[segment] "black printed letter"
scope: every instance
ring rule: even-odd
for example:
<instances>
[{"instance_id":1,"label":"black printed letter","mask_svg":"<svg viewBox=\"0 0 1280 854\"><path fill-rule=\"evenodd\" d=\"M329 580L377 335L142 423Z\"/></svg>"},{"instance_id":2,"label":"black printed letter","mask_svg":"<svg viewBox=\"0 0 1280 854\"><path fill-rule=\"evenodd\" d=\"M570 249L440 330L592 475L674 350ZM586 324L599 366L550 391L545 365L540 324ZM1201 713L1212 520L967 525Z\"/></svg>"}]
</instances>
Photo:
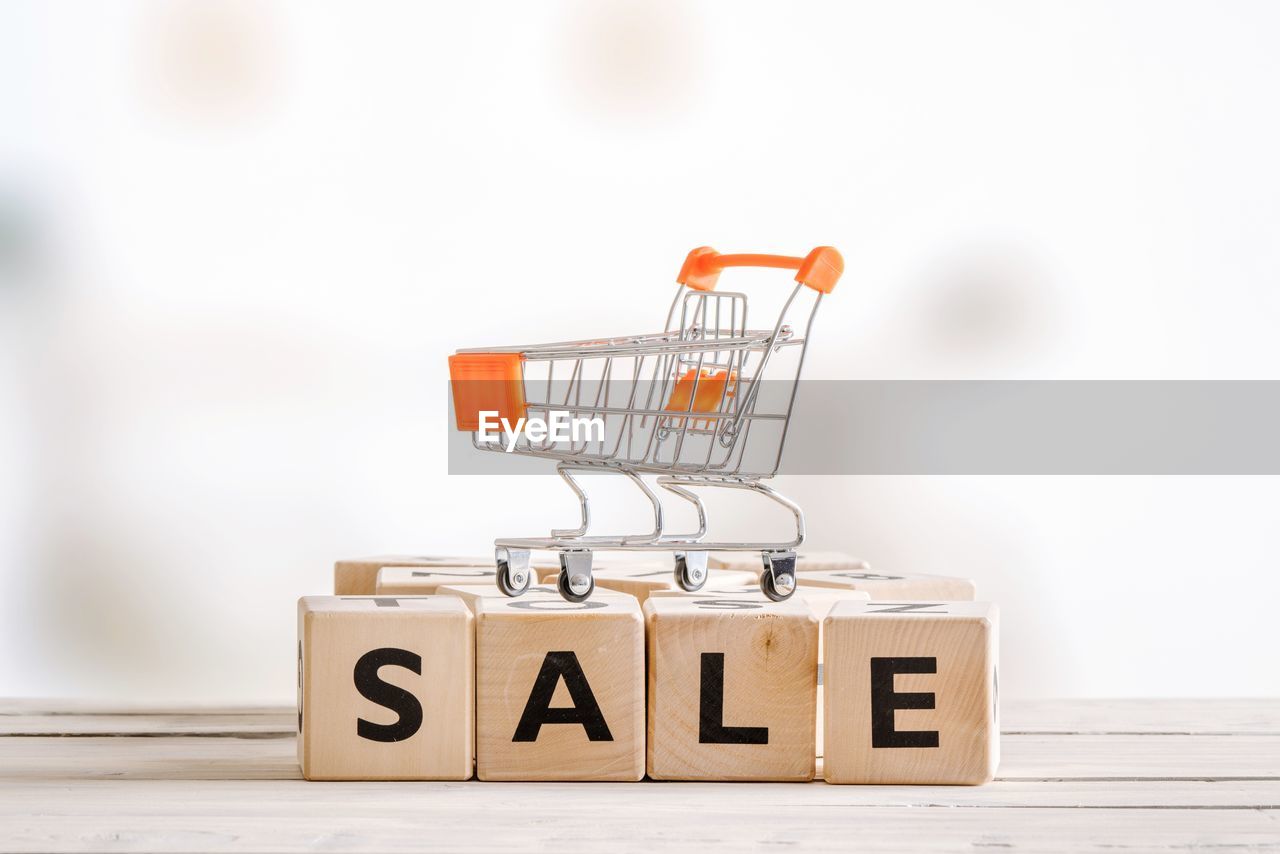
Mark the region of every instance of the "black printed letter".
<instances>
[{"instance_id":1,"label":"black printed letter","mask_svg":"<svg viewBox=\"0 0 1280 854\"><path fill-rule=\"evenodd\" d=\"M723 726L724 684L724 653L701 653L700 705L700 723L699 742L717 744L768 744L768 727Z\"/></svg>"},{"instance_id":2,"label":"black printed letter","mask_svg":"<svg viewBox=\"0 0 1280 854\"><path fill-rule=\"evenodd\" d=\"M398 742L410 738L420 729L423 719L423 709L417 698L408 691L379 679L378 670L385 665L401 666L420 676L422 663L420 656L407 650L396 648L379 648L366 653L356 663L353 676L356 689L366 699L397 712L399 717L395 723L386 725L372 723L363 719L357 720L357 733L362 738L379 742Z\"/></svg>"},{"instance_id":3,"label":"black printed letter","mask_svg":"<svg viewBox=\"0 0 1280 854\"><path fill-rule=\"evenodd\" d=\"M536 742L542 724L578 724L583 726L590 741L614 741L574 652L570 651L554 651L547 653L513 738L513 742ZM556 686L562 677L574 705L570 707L550 708Z\"/></svg>"},{"instance_id":4,"label":"black printed letter","mask_svg":"<svg viewBox=\"0 0 1280 854\"><path fill-rule=\"evenodd\" d=\"M896 709L935 709L935 695L931 693L897 693L894 689L894 677L896 673L917 673L932 674L937 672L936 657L872 657L871 665L872 748L935 748L939 746L939 735L937 731L896 731L894 718Z\"/></svg>"}]
</instances>

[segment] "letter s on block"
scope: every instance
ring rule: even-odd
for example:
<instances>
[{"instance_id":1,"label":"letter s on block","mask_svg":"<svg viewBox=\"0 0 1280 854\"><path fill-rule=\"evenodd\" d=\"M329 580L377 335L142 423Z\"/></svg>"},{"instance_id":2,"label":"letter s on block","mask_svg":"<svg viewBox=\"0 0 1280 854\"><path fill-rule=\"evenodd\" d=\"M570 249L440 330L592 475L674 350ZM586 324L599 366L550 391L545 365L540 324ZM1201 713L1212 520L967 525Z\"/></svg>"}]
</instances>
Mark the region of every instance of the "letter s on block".
<instances>
[{"instance_id":1,"label":"letter s on block","mask_svg":"<svg viewBox=\"0 0 1280 854\"><path fill-rule=\"evenodd\" d=\"M407 650L389 647L376 649L364 654L355 664L353 676L356 689L365 698L398 713L398 720L391 724L376 724L359 718L357 722L357 733L361 738L384 743L404 741L418 732L423 722L423 710L420 702L412 693L382 680L377 673L382 666L401 666L421 676L422 660L420 656Z\"/></svg>"}]
</instances>

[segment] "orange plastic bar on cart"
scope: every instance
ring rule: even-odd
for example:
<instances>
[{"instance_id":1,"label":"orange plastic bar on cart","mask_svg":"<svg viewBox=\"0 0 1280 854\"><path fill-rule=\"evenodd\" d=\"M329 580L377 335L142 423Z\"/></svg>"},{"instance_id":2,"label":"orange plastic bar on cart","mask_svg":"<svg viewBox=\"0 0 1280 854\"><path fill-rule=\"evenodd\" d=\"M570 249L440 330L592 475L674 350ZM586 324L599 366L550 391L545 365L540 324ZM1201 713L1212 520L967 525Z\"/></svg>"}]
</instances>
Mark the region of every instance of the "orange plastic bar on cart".
<instances>
[{"instance_id":1,"label":"orange plastic bar on cart","mask_svg":"<svg viewBox=\"0 0 1280 854\"><path fill-rule=\"evenodd\" d=\"M760 254L739 254L723 255L708 247L700 247L689 253L677 279L679 283L699 291L710 291L714 289L721 270L731 267L759 267L797 270L795 280L822 293L831 293L843 272L843 258L834 247L822 246L814 249L805 257Z\"/></svg>"},{"instance_id":2,"label":"orange plastic bar on cart","mask_svg":"<svg viewBox=\"0 0 1280 854\"><path fill-rule=\"evenodd\" d=\"M527 414L523 383L523 356L519 353L462 353L449 356L449 362L456 426L459 431L478 431L481 412L496 413L496 419L505 419L513 426Z\"/></svg>"},{"instance_id":3,"label":"orange plastic bar on cart","mask_svg":"<svg viewBox=\"0 0 1280 854\"><path fill-rule=\"evenodd\" d=\"M737 376L737 371L726 372L722 369L703 368L698 371L689 370L677 379L664 410L674 412L715 413L720 410L722 400L733 399ZM718 426L712 419L692 419L692 426L696 429L706 429ZM683 419L672 419L675 427L683 426ZM693 389L697 377L697 390L695 395Z\"/></svg>"}]
</instances>

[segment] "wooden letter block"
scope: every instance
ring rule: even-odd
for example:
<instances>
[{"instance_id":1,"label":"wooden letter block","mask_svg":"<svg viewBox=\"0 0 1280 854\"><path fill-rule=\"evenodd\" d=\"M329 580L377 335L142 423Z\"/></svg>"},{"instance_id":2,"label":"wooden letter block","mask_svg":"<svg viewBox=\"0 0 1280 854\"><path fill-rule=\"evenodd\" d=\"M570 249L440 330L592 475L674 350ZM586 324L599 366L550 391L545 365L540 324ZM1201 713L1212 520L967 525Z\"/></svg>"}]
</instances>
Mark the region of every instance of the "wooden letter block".
<instances>
[{"instance_id":1,"label":"wooden letter block","mask_svg":"<svg viewBox=\"0 0 1280 854\"><path fill-rule=\"evenodd\" d=\"M407 567L387 566L378 571L375 589L376 595L418 596L435 594L442 585L485 585L494 594L500 593L496 585L496 571L491 561L486 567Z\"/></svg>"},{"instance_id":2,"label":"wooden letter block","mask_svg":"<svg viewBox=\"0 0 1280 854\"><path fill-rule=\"evenodd\" d=\"M683 592L675 578L673 565L652 563L603 568L593 574L598 588L605 588L629 594L637 598L642 605L651 593L659 591L674 591ZM706 586L716 587L743 586L758 583L758 573L741 571L709 570Z\"/></svg>"},{"instance_id":3,"label":"wooden letter block","mask_svg":"<svg viewBox=\"0 0 1280 854\"><path fill-rule=\"evenodd\" d=\"M654 596L644 606L648 626L649 672L647 768L651 778L665 780L809 781L815 774L815 732L818 623L807 604L796 600L777 603L742 595L717 597Z\"/></svg>"},{"instance_id":4,"label":"wooden letter block","mask_svg":"<svg viewBox=\"0 0 1280 854\"><path fill-rule=\"evenodd\" d=\"M471 776L474 726L474 639L472 615L455 597L393 598L315 596L299 599L299 723L298 754L303 776L313 780L464 780Z\"/></svg>"},{"instance_id":5,"label":"wooden letter block","mask_svg":"<svg viewBox=\"0 0 1280 854\"><path fill-rule=\"evenodd\" d=\"M631 597L595 596L582 603L568 603L558 596L484 597L474 600L476 627L477 776L483 780L638 781L644 776L644 623L638 604Z\"/></svg>"},{"instance_id":6,"label":"wooden letter block","mask_svg":"<svg viewBox=\"0 0 1280 854\"><path fill-rule=\"evenodd\" d=\"M439 586L436 590L436 595L450 595L459 597L474 614L476 610L476 603L482 599L494 599L496 604L510 599L498 591L494 585L476 584L451 584ZM555 601L564 601L554 585L539 584L530 586L519 598L531 600L535 599ZM636 602L634 597L615 591L598 588L591 594L591 599L611 600Z\"/></svg>"},{"instance_id":7,"label":"wooden letter block","mask_svg":"<svg viewBox=\"0 0 1280 854\"><path fill-rule=\"evenodd\" d=\"M823 712L823 684L824 650L822 629L827 615L839 601L869 601L869 594L864 591L845 588L835 588L799 586L790 599L807 604L819 623L818 672L816 707L816 756L822 757L824 749ZM732 587L705 588L698 593L690 593L678 590L656 591L650 594L650 598L735 598L744 598L748 601L769 602L757 584Z\"/></svg>"},{"instance_id":8,"label":"wooden letter block","mask_svg":"<svg viewBox=\"0 0 1280 854\"><path fill-rule=\"evenodd\" d=\"M797 573L838 570L868 570L872 567L867 561L837 552L802 552L797 554L795 569ZM713 552L709 559L709 566L720 569L744 570L759 574L763 567L760 552Z\"/></svg>"},{"instance_id":9,"label":"wooden letter block","mask_svg":"<svg viewBox=\"0 0 1280 854\"><path fill-rule=\"evenodd\" d=\"M485 567L493 571L495 562L490 558L476 557L447 557L389 555L335 561L334 572L334 594L341 596L362 596L375 594L379 570L384 567Z\"/></svg>"},{"instance_id":10,"label":"wooden letter block","mask_svg":"<svg viewBox=\"0 0 1280 854\"><path fill-rule=\"evenodd\" d=\"M993 779L999 759L997 675L998 622L996 605L976 602L848 602L837 604L825 620L825 732L824 777L829 783L901 784L981 784Z\"/></svg>"},{"instance_id":11,"label":"wooden letter block","mask_svg":"<svg viewBox=\"0 0 1280 854\"><path fill-rule=\"evenodd\" d=\"M951 577L918 574L888 573L857 569L840 570L807 572L797 576L799 586L837 588L867 591L872 601L889 599L916 600L934 599L952 601L974 600L975 586L971 580Z\"/></svg>"}]
</instances>

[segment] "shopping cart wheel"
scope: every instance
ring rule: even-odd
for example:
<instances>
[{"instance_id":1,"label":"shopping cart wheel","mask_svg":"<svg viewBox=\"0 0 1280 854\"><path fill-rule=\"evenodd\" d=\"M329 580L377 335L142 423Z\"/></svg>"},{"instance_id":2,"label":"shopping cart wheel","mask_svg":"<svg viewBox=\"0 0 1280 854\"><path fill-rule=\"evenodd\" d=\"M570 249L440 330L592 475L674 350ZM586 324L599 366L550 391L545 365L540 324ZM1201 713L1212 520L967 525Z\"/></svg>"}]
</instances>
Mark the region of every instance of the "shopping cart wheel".
<instances>
[{"instance_id":1,"label":"shopping cart wheel","mask_svg":"<svg viewBox=\"0 0 1280 854\"><path fill-rule=\"evenodd\" d=\"M682 590L689 592L694 592L701 589L705 585L709 575L707 570L708 554L705 550L692 552L676 552L674 556L675 560L675 579Z\"/></svg>"},{"instance_id":2,"label":"shopping cart wheel","mask_svg":"<svg viewBox=\"0 0 1280 854\"><path fill-rule=\"evenodd\" d=\"M560 594L566 601L577 603L585 602L594 591L595 583L591 572L592 556L591 551L562 551L559 556L561 567L557 580L557 587Z\"/></svg>"},{"instance_id":3,"label":"shopping cart wheel","mask_svg":"<svg viewBox=\"0 0 1280 854\"><path fill-rule=\"evenodd\" d=\"M796 590L795 565L796 556L794 552L762 552L764 567L760 577L760 585L763 593L773 601L783 601L791 597Z\"/></svg>"},{"instance_id":4,"label":"shopping cart wheel","mask_svg":"<svg viewBox=\"0 0 1280 854\"><path fill-rule=\"evenodd\" d=\"M501 592L510 597L516 597L526 592L530 585L533 574L530 567L530 550L500 548L495 548L495 558L497 569L496 581Z\"/></svg>"}]
</instances>

